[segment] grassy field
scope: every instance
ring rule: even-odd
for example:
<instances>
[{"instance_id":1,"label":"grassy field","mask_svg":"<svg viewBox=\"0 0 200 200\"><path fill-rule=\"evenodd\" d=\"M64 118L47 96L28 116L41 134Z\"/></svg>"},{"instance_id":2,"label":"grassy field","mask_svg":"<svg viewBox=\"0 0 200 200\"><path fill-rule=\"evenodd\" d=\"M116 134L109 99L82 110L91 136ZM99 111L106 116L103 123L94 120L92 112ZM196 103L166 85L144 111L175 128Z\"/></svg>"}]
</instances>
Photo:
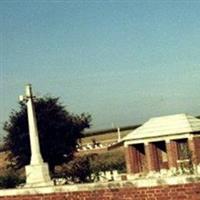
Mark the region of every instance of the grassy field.
<instances>
[{"instance_id":1,"label":"grassy field","mask_svg":"<svg viewBox=\"0 0 200 200\"><path fill-rule=\"evenodd\" d=\"M92 140L95 139L97 143L98 142L105 143L109 142L109 143L113 141L113 142L116 141L117 141L118 137L117 131L114 132L101 134L97 135L89 136L88 137L86 136L80 140L82 140L82 142L83 146L85 144L92 143ZM122 138L132 131L133 130L128 130L124 131L121 131L121 138Z\"/></svg>"}]
</instances>

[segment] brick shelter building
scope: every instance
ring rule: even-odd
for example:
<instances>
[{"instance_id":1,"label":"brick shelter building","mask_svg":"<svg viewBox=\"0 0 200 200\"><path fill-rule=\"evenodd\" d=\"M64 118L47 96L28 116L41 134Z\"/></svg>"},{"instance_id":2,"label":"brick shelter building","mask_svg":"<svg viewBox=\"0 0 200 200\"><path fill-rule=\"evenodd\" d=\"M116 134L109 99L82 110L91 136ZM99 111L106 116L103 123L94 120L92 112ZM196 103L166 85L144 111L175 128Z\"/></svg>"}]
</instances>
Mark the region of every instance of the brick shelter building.
<instances>
[{"instance_id":1,"label":"brick shelter building","mask_svg":"<svg viewBox=\"0 0 200 200\"><path fill-rule=\"evenodd\" d=\"M171 173L175 173L179 168L183 169L188 170L192 168L195 172L200 173L200 119L186 114L178 114L174 115L152 118L141 126L128 134L127 136L122 139L125 149L125 153L127 169L128 174L146 174L158 172Z\"/></svg>"}]
</instances>

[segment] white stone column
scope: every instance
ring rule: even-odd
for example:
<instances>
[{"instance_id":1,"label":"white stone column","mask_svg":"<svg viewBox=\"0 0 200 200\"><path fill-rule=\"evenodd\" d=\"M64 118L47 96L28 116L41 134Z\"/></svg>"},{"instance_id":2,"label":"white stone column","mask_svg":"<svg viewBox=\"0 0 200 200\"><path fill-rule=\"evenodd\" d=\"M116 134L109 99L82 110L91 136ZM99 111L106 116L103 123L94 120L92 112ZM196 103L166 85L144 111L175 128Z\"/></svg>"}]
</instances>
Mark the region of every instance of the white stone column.
<instances>
[{"instance_id":1,"label":"white stone column","mask_svg":"<svg viewBox=\"0 0 200 200\"><path fill-rule=\"evenodd\" d=\"M121 134L119 126L117 129L118 138L118 142L122 141L121 140Z\"/></svg>"},{"instance_id":2,"label":"white stone column","mask_svg":"<svg viewBox=\"0 0 200 200\"><path fill-rule=\"evenodd\" d=\"M33 165L35 165L43 163L43 160L40 151L40 147L39 143L38 132L36 118L34 106L33 101L32 90L30 85L27 85L26 88L27 107L28 120L29 128L30 143L31 151L31 160L30 164Z\"/></svg>"},{"instance_id":3,"label":"white stone column","mask_svg":"<svg viewBox=\"0 0 200 200\"><path fill-rule=\"evenodd\" d=\"M20 96L20 99L25 101L27 106L28 121L29 129L30 142L31 154L31 158L30 165L25 166L26 176L26 183L25 187L33 187L44 186L53 185L53 183L50 179L48 164L43 162L42 155L41 157L40 149L38 131L37 125L35 112L33 100L34 98L32 93L32 89L30 84L26 85L26 92L25 96Z\"/></svg>"}]
</instances>

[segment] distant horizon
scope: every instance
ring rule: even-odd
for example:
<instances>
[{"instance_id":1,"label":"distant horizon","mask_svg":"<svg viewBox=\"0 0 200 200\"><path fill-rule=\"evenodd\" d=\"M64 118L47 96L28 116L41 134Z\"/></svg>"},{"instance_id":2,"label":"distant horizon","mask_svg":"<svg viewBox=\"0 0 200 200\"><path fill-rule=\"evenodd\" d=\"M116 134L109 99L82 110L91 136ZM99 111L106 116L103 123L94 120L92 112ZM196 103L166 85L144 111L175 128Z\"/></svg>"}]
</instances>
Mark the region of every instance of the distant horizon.
<instances>
[{"instance_id":1,"label":"distant horizon","mask_svg":"<svg viewBox=\"0 0 200 200\"><path fill-rule=\"evenodd\" d=\"M31 82L35 96L43 96L47 94L54 97L60 97L60 101L65 105L68 111L76 114L89 113L92 117L92 130L106 129L113 126L126 126L143 123L151 117L183 113L187 113L194 116L200 115L200 17L199 13L200 7L200 2L194 1L153 1L128 1L60 1L40 2L34 1L17 0L13 1L0 1L0 8L0 95L0 135L4 134L2 128L4 122L8 120L11 111L18 108L17 104L19 95L24 94L24 85Z\"/></svg>"},{"instance_id":2,"label":"distant horizon","mask_svg":"<svg viewBox=\"0 0 200 200\"><path fill-rule=\"evenodd\" d=\"M122 126L106 128L105 126L105 128L95 129L94 130L90 128L85 129L84 133L87 134L97 133L102 132L102 133L105 132L109 131L113 130L112 131L116 130L116 132L118 128L122 129L127 128L134 128L138 126L140 126L146 122L145 120L145 122L136 124L131 124ZM3 141L3 135L0 135L0 145ZM176 114L171 114L173 115L182 114L186 114L191 115L187 113L174 113ZM200 115L196 115L198 116L193 116L199 118L200 118ZM162 116L155 116L152 118L156 117L160 117ZM162 117L169 116L170 115L166 115Z\"/></svg>"}]
</instances>

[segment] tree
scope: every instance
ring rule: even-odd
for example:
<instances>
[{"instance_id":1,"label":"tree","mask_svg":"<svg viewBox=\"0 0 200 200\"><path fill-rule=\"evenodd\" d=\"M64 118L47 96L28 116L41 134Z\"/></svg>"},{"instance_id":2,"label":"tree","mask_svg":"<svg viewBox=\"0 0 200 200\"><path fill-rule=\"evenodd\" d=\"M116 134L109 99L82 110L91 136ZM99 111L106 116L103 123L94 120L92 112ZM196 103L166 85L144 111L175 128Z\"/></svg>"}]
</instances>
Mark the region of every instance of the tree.
<instances>
[{"instance_id":1,"label":"tree","mask_svg":"<svg viewBox=\"0 0 200 200\"><path fill-rule=\"evenodd\" d=\"M41 151L42 156L45 162L48 162L51 171L53 172L56 165L59 165L71 159L75 150L77 142L77 139L81 137L83 130L90 127L91 118L90 115L83 113L79 115L70 114L65 108L59 101L59 98L43 97L35 100L35 106L37 122L38 126L39 136ZM9 120L4 123L4 130L8 133L4 139L4 147L10 151L8 158L13 166L17 169L21 168L25 165L29 164L30 160L30 146L27 113L27 109L25 103L19 102L20 110L18 111L13 110L10 115Z\"/></svg>"}]
</instances>

